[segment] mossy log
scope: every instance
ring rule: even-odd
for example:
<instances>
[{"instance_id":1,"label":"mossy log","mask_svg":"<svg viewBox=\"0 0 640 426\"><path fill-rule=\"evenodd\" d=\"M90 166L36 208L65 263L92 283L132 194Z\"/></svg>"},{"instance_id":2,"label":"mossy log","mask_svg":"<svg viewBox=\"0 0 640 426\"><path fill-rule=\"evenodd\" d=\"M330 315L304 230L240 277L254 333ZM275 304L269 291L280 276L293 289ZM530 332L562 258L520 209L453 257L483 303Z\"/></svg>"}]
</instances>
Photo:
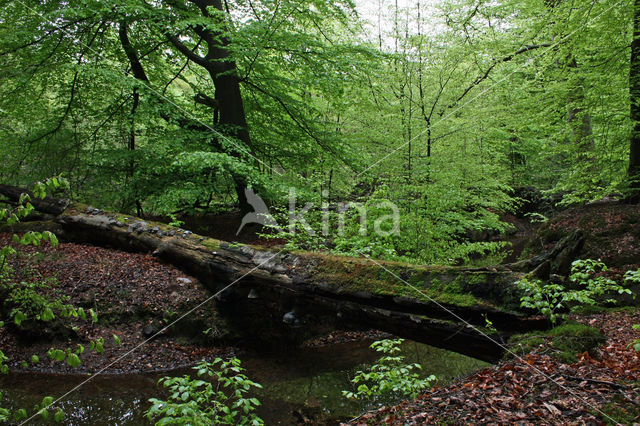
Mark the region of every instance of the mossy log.
<instances>
[{"instance_id":1,"label":"mossy log","mask_svg":"<svg viewBox=\"0 0 640 426\"><path fill-rule=\"evenodd\" d=\"M54 221L60 225L59 236L63 240L104 245L135 252L147 252L194 275L213 292L221 290L234 281L240 280L220 295L218 304L233 306L236 311L253 298L248 293L260 294L263 299L288 301L277 304L282 312L276 313L275 317L293 308L300 319L295 325L327 320L327 315L333 316L335 325L378 328L398 335L488 360L496 360L502 353L501 348L464 321L484 327L488 318L498 330L497 339L506 339L510 334L544 327L546 323L518 312L519 292L514 284L523 274L504 267L484 268L469 268L415 265L307 252L286 252L277 249L230 243L209 238L161 223L148 221L128 215L107 212L82 204L51 198L42 204L35 202L34 207L55 215ZM15 201L21 191L0 185L0 193ZM246 327L252 327L259 312L255 312L243 318Z\"/></svg>"}]
</instances>

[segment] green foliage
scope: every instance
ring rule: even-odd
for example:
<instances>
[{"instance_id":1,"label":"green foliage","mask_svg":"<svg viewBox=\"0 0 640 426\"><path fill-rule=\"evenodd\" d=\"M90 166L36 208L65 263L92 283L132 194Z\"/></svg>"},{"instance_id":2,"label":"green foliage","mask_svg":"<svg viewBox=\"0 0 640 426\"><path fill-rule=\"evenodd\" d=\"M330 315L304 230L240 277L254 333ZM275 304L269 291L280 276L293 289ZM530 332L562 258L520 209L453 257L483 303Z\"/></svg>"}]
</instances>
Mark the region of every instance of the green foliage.
<instances>
[{"instance_id":1,"label":"green foliage","mask_svg":"<svg viewBox=\"0 0 640 426\"><path fill-rule=\"evenodd\" d=\"M628 347L633 347L635 351L640 351L640 338L636 339L629 344ZM635 330L640 331L640 324L635 324L631 327Z\"/></svg>"},{"instance_id":2,"label":"green foliage","mask_svg":"<svg viewBox=\"0 0 640 426\"><path fill-rule=\"evenodd\" d=\"M569 277L573 287L566 287L559 284L545 283L540 280L524 278L518 282L518 286L524 295L521 298L521 307L532 309L548 317L552 323L556 323L559 317L565 317L559 313L575 306L592 306L602 303L616 304L616 300L611 298L602 300L602 296L612 293L623 294L632 294L630 290L599 274L607 270L606 265L602 262L590 259L572 261L571 273Z\"/></svg>"},{"instance_id":3,"label":"green foliage","mask_svg":"<svg viewBox=\"0 0 640 426\"><path fill-rule=\"evenodd\" d=\"M454 206L444 201L425 201L426 205L418 212L412 211L416 206L416 200L409 206L398 204L391 185L381 185L370 195L360 202L340 203L330 206L325 202L322 209L307 193L297 194L297 206L310 202L315 208L298 207L292 212L285 208L275 206L270 208L270 212L279 226L267 226L271 231L260 235L266 238L286 240L285 248L292 250L329 250L333 253L354 256L365 255L380 259L432 264L453 264L467 261L472 257L485 256L500 251L506 244L502 242L468 242L466 235L476 229L490 228L498 232L503 232L508 228L498 220L496 215L481 211L467 212L468 204ZM292 215L296 220L290 221Z\"/></svg>"},{"instance_id":4,"label":"green foliage","mask_svg":"<svg viewBox=\"0 0 640 426\"><path fill-rule=\"evenodd\" d=\"M96 339L96 341L91 341L90 344L90 350L95 350L97 354L103 355L105 351L104 350L104 338L100 337L101 338Z\"/></svg>"},{"instance_id":5,"label":"green foliage","mask_svg":"<svg viewBox=\"0 0 640 426\"><path fill-rule=\"evenodd\" d=\"M89 311L90 316L93 323L97 323L98 321L98 316L94 309L92 308L90 308Z\"/></svg>"},{"instance_id":6,"label":"green foliage","mask_svg":"<svg viewBox=\"0 0 640 426\"><path fill-rule=\"evenodd\" d=\"M629 270L625 272L624 277L625 282L629 282L629 284L640 284L640 268L637 270Z\"/></svg>"},{"instance_id":7,"label":"green foliage","mask_svg":"<svg viewBox=\"0 0 640 426\"><path fill-rule=\"evenodd\" d=\"M485 321L485 329L486 333L490 335L498 333L497 332L497 330L493 324L493 322L487 318L486 314L483 314L483 318Z\"/></svg>"},{"instance_id":8,"label":"green foliage","mask_svg":"<svg viewBox=\"0 0 640 426\"><path fill-rule=\"evenodd\" d=\"M260 425L265 423L254 413L255 408L260 405L259 400L245 396L253 388L263 387L243 374L240 359L234 358L227 361L217 358L211 363L204 361L195 367L198 376L209 379L193 379L187 375L180 377L164 377L157 382L169 390L170 396L167 401L151 398L152 405L146 413L148 419L158 425L209 425L213 424L236 425Z\"/></svg>"},{"instance_id":9,"label":"green foliage","mask_svg":"<svg viewBox=\"0 0 640 426\"><path fill-rule=\"evenodd\" d=\"M8 422L10 416L10 412L8 409L0 407L0 421L7 422ZM2 398L2 394L0 391L0 399Z\"/></svg>"},{"instance_id":10,"label":"green foliage","mask_svg":"<svg viewBox=\"0 0 640 426\"><path fill-rule=\"evenodd\" d=\"M523 278L517 283L519 288L524 294L521 298L521 306L537 311L543 315L548 316L553 323L557 322L558 316L557 311L565 307L562 303L564 301L565 289L562 285L550 283L546 284L537 279L531 280L527 278Z\"/></svg>"},{"instance_id":11,"label":"green foliage","mask_svg":"<svg viewBox=\"0 0 640 426\"><path fill-rule=\"evenodd\" d=\"M343 395L350 399L366 400L370 401L376 397L390 395L401 397L415 398L420 392L430 387L431 383L436 380L434 374L422 379L417 372L423 368L418 363L408 364L404 361L405 357L400 355L401 350L400 345L404 339L398 339L392 340L388 339L374 342L370 347L384 354L379 360L365 371L358 371L356 375L351 381L356 387L356 391L342 391Z\"/></svg>"},{"instance_id":12,"label":"green foliage","mask_svg":"<svg viewBox=\"0 0 640 426\"><path fill-rule=\"evenodd\" d=\"M24 321L29 320L49 322L55 319L56 315L68 318L72 316L77 316L75 308L65 303L63 299L50 296L55 281L46 278L36 282L12 282L13 272L8 265L8 256L16 255L16 249L10 246L5 246L0 249L0 295L4 301L0 308L1 312L14 322L16 326L21 326ZM0 209L0 224L13 225L30 214L34 210L29 193L23 193L20 197L17 207ZM21 236L13 235L13 243L21 245L39 245L44 241L55 247L58 243L56 236L46 230L45 232L27 232ZM39 198L44 198L48 192L68 187L67 181L61 178L53 178L35 184L32 193Z\"/></svg>"},{"instance_id":13,"label":"green foliage","mask_svg":"<svg viewBox=\"0 0 640 426\"><path fill-rule=\"evenodd\" d=\"M51 406L53 402L53 397L47 396L43 398L41 403L34 405L34 415L38 415L45 421L49 420L52 412L54 412L53 419L57 424L64 420L65 414L63 410L59 408L54 411ZM14 420L18 421L26 419L29 415L27 410L23 408L16 410L13 414ZM4 419L7 419L9 414L8 411L4 412L0 408L0 419L3 419L2 415L5 415Z\"/></svg>"},{"instance_id":14,"label":"green foliage","mask_svg":"<svg viewBox=\"0 0 640 426\"><path fill-rule=\"evenodd\" d=\"M8 372L8 367L5 363L8 359L8 358L0 349L0 373L3 374L7 374Z\"/></svg>"},{"instance_id":15,"label":"green foliage","mask_svg":"<svg viewBox=\"0 0 640 426\"><path fill-rule=\"evenodd\" d=\"M532 213L526 213L524 216L529 218L530 222L535 223L544 223L548 222L549 218L539 213L534 212Z\"/></svg>"},{"instance_id":16,"label":"green foliage","mask_svg":"<svg viewBox=\"0 0 640 426\"><path fill-rule=\"evenodd\" d=\"M8 317L12 319L17 326L21 326L23 322L29 319L36 321L47 322L54 320L57 316L63 318L70 318L75 316L76 309L71 305L64 302L64 299L50 296L55 285L55 280L48 279L38 282L28 282L22 281L17 283L8 281L0 290L0 292L6 297L3 305L4 310L9 312Z\"/></svg>"},{"instance_id":17,"label":"green foliage","mask_svg":"<svg viewBox=\"0 0 640 426\"><path fill-rule=\"evenodd\" d=\"M55 279L42 278L33 282L17 282L13 281L14 271L8 266L8 257L15 255L19 252L11 246L5 246L0 249L0 295L3 301L0 307L0 312L6 320L11 320L19 329L27 321L46 323L53 321L57 318L70 319L84 316L84 311L66 303L62 298L54 296ZM16 208L0 208L0 224L14 225L29 215L34 210L29 193L22 193ZM21 236L13 235L14 244L23 246L30 245L38 246L45 241L55 247L58 243L56 235L46 232L27 232ZM55 177L42 182L37 182L32 189L33 196L42 199L49 193L62 188L68 188L68 182L64 179ZM69 350L65 351L51 349L48 354L50 358L60 361L67 359L68 366L75 367L80 365L81 361L77 354ZM45 396L41 404L34 406L35 414L40 415L44 421L49 419L53 397ZM8 373L7 358L0 349L0 373L4 374ZM28 417L28 411L23 408L15 410L12 417L17 421ZM59 407L55 412L53 418L54 422L63 422L65 414ZM10 417L10 411L0 407L0 420L5 421ZM36 364L41 360L34 353L31 357L31 363ZM23 360L20 365L27 367L28 363ZM4 326L4 321L0 321L0 326Z\"/></svg>"}]
</instances>

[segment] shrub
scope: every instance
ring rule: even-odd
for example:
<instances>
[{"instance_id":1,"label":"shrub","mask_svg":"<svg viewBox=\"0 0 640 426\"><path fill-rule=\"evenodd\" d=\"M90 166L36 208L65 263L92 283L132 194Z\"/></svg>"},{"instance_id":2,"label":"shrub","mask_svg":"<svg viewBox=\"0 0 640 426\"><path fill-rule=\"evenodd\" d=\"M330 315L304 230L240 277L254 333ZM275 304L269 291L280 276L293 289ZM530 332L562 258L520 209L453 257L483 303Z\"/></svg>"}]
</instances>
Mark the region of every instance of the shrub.
<instances>
[{"instance_id":1,"label":"shrub","mask_svg":"<svg viewBox=\"0 0 640 426\"><path fill-rule=\"evenodd\" d=\"M187 375L180 377L164 377L158 381L171 392L168 401L151 398L152 407L145 413L150 422L156 420L156 425L181 425L202 426L215 424L230 425L261 425L265 423L253 412L260 403L256 398L248 398L244 395L253 388L261 388L261 385L252 381L241 372L245 370L240 367L241 361L236 358L227 361L217 358L211 363L204 361L193 368L199 377L206 376L215 379L215 384L207 380L193 379Z\"/></svg>"},{"instance_id":2,"label":"shrub","mask_svg":"<svg viewBox=\"0 0 640 426\"><path fill-rule=\"evenodd\" d=\"M581 306L592 306L597 305L603 295L614 293L622 294L624 293L631 294L631 290L619 285L615 281L595 274L607 271L606 265L598 260L587 259L573 261L569 279L575 288L567 288L563 285L552 283L545 283L540 280L532 280L524 278L518 282L518 286L525 294L521 298L521 306L535 310L548 317L554 325L559 317L559 312L570 307ZM617 303L613 298L603 300L607 303Z\"/></svg>"},{"instance_id":3,"label":"shrub","mask_svg":"<svg viewBox=\"0 0 640 426\"><path fill-rule=\"evenodd\" d=\"M400 345L404 339L389 339L374 342L370 347L385 354L365 372L359 370L351 382L357 387L355 392L347 391L342 392L346 398L360 400L370 400L377 396L393 394L403 397L415 398L419 392L429 387L436 378L434 375L421 379L417 372L423 368L418 363L408 364L404 362L405 357L400 355Z\"/></svg>"}]
</instances>

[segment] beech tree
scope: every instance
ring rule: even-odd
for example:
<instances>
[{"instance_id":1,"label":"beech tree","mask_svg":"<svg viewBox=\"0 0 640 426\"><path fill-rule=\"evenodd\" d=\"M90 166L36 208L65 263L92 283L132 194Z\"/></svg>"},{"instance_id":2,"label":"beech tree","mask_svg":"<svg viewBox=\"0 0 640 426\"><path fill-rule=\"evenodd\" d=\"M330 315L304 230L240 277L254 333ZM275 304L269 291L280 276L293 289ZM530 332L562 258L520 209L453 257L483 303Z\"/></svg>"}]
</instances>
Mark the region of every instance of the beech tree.
<instances>
[{"instance_id":1,"label":"beech tree","mask_svg":"<svg viewBox=\"0 0 640 426\"><path fill-rule=\"evenodd\" d=\"M631 47L629 82L630 106L631 129L629 165L628 172L633 199L640 197L640 0L634 0L633 7L633 29Z\"/></svg>"},{"instance_id":2,"label":"beech tree","mask_svg":"<svg viewBox=\"0 0 640 426\"><path fill-rule=\"evenodd\" d=\"M116 210L144 214L176 215L249 208L244 197L244 187L253 187L271 205L286 206L290 186L296 189L300 202L392 201L401 209L401 236L383 239L355 234L341 242L343 250L367 249L391 258L425 262L458 262L480 253L495 252L500 245L480 240L508 229L499 217L517 204L514 188L531 186L561 195L564 205L594 200L610 194L638 192L639 154L638 16L635 0L574 2L558 0L444 0L412 3L408 8L379 2L370 28L350 1L290 0L54 1L40 2L0 2L0 139L4 160L0 167L0 180L17 185L63 173L70 179L72 197Z\"/></svg>"}]
</instances>

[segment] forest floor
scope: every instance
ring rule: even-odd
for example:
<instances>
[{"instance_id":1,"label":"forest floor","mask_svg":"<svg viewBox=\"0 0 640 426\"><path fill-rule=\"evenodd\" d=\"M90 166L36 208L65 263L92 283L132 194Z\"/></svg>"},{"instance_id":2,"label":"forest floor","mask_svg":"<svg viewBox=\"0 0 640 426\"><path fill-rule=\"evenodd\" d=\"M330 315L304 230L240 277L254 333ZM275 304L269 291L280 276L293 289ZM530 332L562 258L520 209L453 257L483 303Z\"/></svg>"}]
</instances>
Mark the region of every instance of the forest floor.
<instances>
[{"instance_id":1,"label":"forest floor","mask_svg":"<svg viewBox=\"0 0 640 426\"><path fill-rule=\"evenodd\" d=\"M571 315L570 319L599 329L608 339L594 354L582 353L574 364L562 363L552 356L555 350L551 339L546 339L541 346L528 353L524 353L443 387L435 387L414 400L367 413L352 421L351 424L579 424L640 424L640 353L629 347L629 343L640 337L640 332L632 329L633 324L640 324L640 308L625 308L587 315ZM585 241L579 258L601 258L610 268L604 275L619 281L626 270L639 268L640 259L640 205L630 205L617 202L597 202L588 205L573 207L553 214L547 222L538 226L526 226L521 218L507 218L518 229L517 240L527 242L523 256L528 257L548 251L571 230L578 229L584 233Z\"/></svg>"},{"instance_id":2,"label":"forest floor","mask_svg":"<svg viewBox=\"0 0 640 426\"><path fill-rule=\"evenodd\" d=\"M225 321L216 314L214 300L210 301L161 334L148 340L164 327L207 299L211 295L198 280L150 255L131 253L83 244L61 243L55 248L45 244L39 247L13 245L21 252L11 260L15 282L43 282L45 277L54 277L51 288L45 292L50 296L68 299L68 303L86 310L92 308L98 313L99 323L93 323L87 313L87 320L73 319L71 323L75 330L54 321L43 328L41 323L34 324L33 329L25 322L20 330L10 323L0 328L0 348L10 360L6 362L13 371L31 371L69 373L95 372L106 366L105 374L130 373L169 370L195 364L203 359L211 360L220 356L239 356L242 350L216 337L224 333ZM366 339L386 338L388 334L373 330L366 332L336 330L330 334L306 341L302 345L313 347ZM80 356L83 364L74 368L62 362L52 360L47 354L50 348L75 351L81 344L85 349ZM104 340L104 355L89 349L99 338ZM10 243L12 234L0 233L0 247ZM115 361L135 348L134 352L119 361ZM31 361L33 354L40 360L36 363Z\"/></svg>"},{"instance_id":3,"label":"forest floor","mask_svg":"<svg viewBox=\"0 0 640 426\"><path fill-rule=\"evenodd\" d=\"M553 348L548 340L531 352L518 358L514 357L446 386L433 388L412 401L404 401L397 405L367 413L352 421L353 425L378 424L400 424L404 425L435 424L613 424L635 424L640 421L640 353L629 347L629 343L640 337L640 332L633 330L631 325L640 323L640 311L626 309L580 316L572 315L571 319L598 328L607 338L607 342L592 355L586 352L579 355L577 362L570 364L561 363L552 356Z\"/></svg>"},{"instance_id":4,"label":"forest floor","mask_svg":"<svg viewBox=\"0 0 640 426\"><path fill-rule=\"evenodd\" d=\"M62 243L57 247L20 247L20 254L11 260L15 274L14 281L41 282L43 277L55 277L49 295L69 299L68 303L85 309L94 308L100 320L94 324L89 317L85 320L74 319L71 323L77 330L62 329L54 324L42 330L36 330L32 333L17 330L10 322L0 329L0 346L9 359L8 364L12 370L74 372L96 371L97 367L109 364L153 335L180 312L203 302L208 296L206 290L193 278L149 255L128 253L86 245ZM233 348L218 348L195 344L181 336L161 335L146 344L130 356L110 366L106 372L119 373L169 369L193 364L204 358L212 358L233 352ZM75 350L80 343L86 349L80 356L82 363L77 369L52 360L46 354L50 348ZM104 340L104 355L89 350L90 342L100 339ZM0 247L10 241L10 234L0 234ZM200 333L204 330L183 330L187 335ZM215 318L210 306L201 309ZM33 354L40 358L38 363L29 362ZM119 346L113 336L118 336ZM21 360L29 361L25 366Z\"/></svg>"},{"instance_id":5,"label":"forest floor","mask_svg":"<svg viewBox=\"0 0 640 426\"><path fill-rule=\"evenodd\" d=\"M72 320L75 330L56 328L54 324L27 334L10 324L0 327L0 347L9 358L8 364L13 371L46 371L68 373L96 372L106 365L108 373L126 373L169 370L219 356L242 356L239 348L226 345L218 337L225 325L215 310L213 302L206 304L179 325L147 342L148 338L180 316L209 297L207 290L194 278L150 255L128 253L81 244L63 243L56 247L20 247L22 253L12 260L16 281L37 282L48 276L56 277L51 294L69 298L70 303L97 310L100 322ZM640 421L640 356L628 344L640 336L631 326L640 323L640 310L625 309L577 316L572 314L572 319L600 329L608 340L596 353L582 353L574 364L563 364L552 356L553 349L549 340L520 358L512 358L446 386L433 388L416 399L368 413L354 420L351 424L475 424L479 423L558 424L598 424L615 421L630 424ZM640 207L610 204L565 211L539 228L527 250L531 254L549 247L562 236L564 230L579 228L587 234L582 258L601 255L616 275L637 264L640 244ZM338 331L304 343L313 346L370 338L385 338L382 334ZM76 350L79 344L85 347L78 369L50 359L46 352L51 348ZM89 349L90 343L104 338L104 355ZM0 247L10 242L10 234L0 234ZM115 363L122 356L142 344L132 354ZM247 234L245 239L260 243L259 239ZM39 362L31 362L32 355L37 355Z\"/></svg>"}]
</instances>

